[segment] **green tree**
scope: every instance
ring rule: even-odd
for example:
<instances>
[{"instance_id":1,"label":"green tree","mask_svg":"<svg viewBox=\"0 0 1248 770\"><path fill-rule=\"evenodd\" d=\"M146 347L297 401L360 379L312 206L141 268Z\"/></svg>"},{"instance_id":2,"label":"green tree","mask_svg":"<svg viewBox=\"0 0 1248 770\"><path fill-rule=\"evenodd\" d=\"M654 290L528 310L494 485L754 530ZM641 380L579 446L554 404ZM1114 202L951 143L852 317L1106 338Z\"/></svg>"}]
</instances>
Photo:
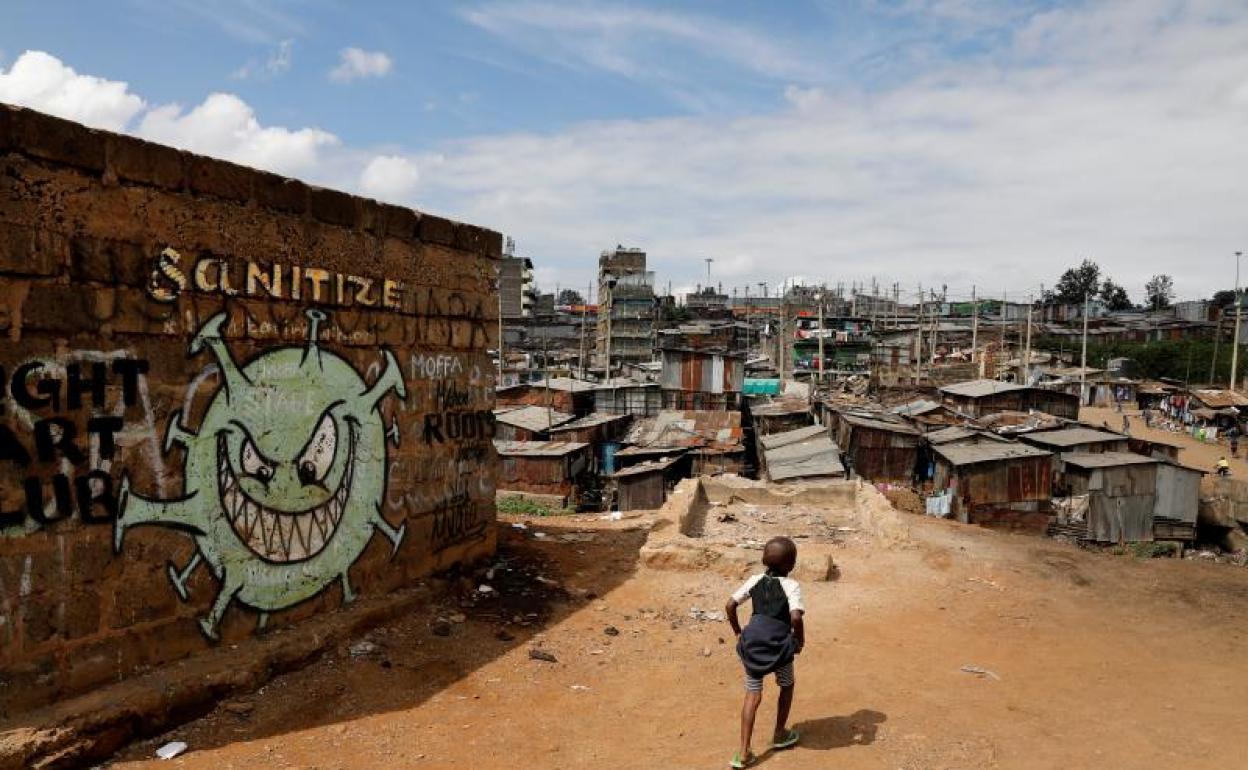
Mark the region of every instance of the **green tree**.
<instances>
[{"instance_id":1,"label":"green tree","mask_svg":"<svg viewBox=\"0 0 1248 770\"><path fill-rule=\"evenodd\" d=\"M581 294L573 289L565 288L560 291L557 300L557 304L562 305L580 305L585 304Z\"/></svg>"},{"instance_id":2,"label":"green tree","mask_svg":"<svg viewBox=\"0 0 1248 770\"><path fill-rule=\"evenodd\" d=\"M1085 297L1095 297L1099 294L1101 270L1095 262L1086 259L1077 267L1068 269L1060 277L1050 298L1054 302L1071 304L1084 302Z\"/></svg>"},{"instance_id":3,"label":"green tree","mask_svg":"<svg viewBox=\"0 0 1248 770\"><path fill-rule=\"evenodd\" d=\"M1169 307L1174 296L1173 281L1169 275L1160 274L1154 276L1145 284L1146 306L1151 310L1161 310Z\"/></svg>"},{"instance_id":4,"label":"green tree","mask_svg":"<svg viewBox=\"0 0 1248 770\"><path fill-rule=\"evenodd\" d=\"M1211 299L1212 304L1216 307L1222 307L1233 306L1235 299L1235 291L1229 289L1215 292Z\"/></svg>"},{"instance_id":5,"label":"green tree","mask_svg":"<svg viewBox=\"0 0 1248 770\"><path fill-rule=\"evenodd\" d=\"M1109 311L1119 311L1131 309L1132 304L1125 288L1117 284L1110 279L1105 279L1101 285L1099 297Z\"/></svg>"}]
</instances>

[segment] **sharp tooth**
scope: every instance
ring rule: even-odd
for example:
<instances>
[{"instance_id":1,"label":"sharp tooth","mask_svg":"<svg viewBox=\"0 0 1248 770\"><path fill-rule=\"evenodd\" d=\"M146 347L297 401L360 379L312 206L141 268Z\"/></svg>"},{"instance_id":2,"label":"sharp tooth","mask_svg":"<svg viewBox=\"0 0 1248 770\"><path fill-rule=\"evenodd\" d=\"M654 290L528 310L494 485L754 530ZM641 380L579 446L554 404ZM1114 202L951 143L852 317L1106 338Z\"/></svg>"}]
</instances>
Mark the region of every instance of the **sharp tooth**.
<instances>
[{"instance_id":1,"label":"sharp tooth","mask_svg":"<svg viewBox=\"0 0 1248 770\"><path fill-rule=\"evenodd\" d=\"M301 546L306 556L306 554L309 545L310 535L310 528L312 524L313 513L310 512L296 517L294 522L297 545Z\"/></svg>"},{"instance_id":2,"label":"sharp tooth","mask_svg":"<svg viewBox=\"0 0 1248 770\"><path fill-rule=\"evenodd\" d=\"M314 523L318 532L321 542L324 543L326 536L327 510L327 506L322 506L314 511Z\"/></svg>"},{"instance_id":3,"label":"sharp tooth","mask_svg":"<svg viewBox=\"0 0 1248 770\"><path fill-rule=\"evenodd\" d=\"M277 526L274 516L261 507L257 512L260 519L260 524L263 541L265 555L272 555L273 549L274 532Z\"/></svg>"},{"instance_id":4,"label":"sharp tooth","mask_svg":"<svg viewBox=\"0 0 1248 770\"><path fill-rule=\"evenodd\" d=\"M280 528L280 542L288 559L291 550L292 536L294 528L294 517L289 515L279 516Z\"/></svg>"},{"instance_id":5,"label":"sharp tooth","mask_svg":"<svg viewBox=\"0 0 1248 770\"><path fill-rule=\"evenodd\" d=\"M258 522L259 516L255 506L249 503L244 506L244 522L246 529L246 540L251 541Z\"/></svg>"}]
</instances>

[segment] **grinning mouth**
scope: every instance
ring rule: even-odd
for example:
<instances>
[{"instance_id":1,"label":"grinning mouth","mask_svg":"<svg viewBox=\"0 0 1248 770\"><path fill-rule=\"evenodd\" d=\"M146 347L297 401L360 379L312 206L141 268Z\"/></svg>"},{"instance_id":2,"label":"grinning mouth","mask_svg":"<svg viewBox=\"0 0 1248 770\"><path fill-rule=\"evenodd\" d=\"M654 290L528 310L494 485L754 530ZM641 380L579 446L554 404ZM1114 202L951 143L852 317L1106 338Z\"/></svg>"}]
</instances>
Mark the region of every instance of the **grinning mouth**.
<instances>
[{"instance_id":1,"label":"grinning mouth","mask_svg":"<svg viewBox=\"0 0 1248 770\"><path fill-rule=\"evenodd\" d=\"M326 503L309 510L295 513L278 511L264 507L247 496L239 486L229 462L225 437L223 433L218 439L218 486L224 511L238 537L252 551L270 562L291 563L306 560L322 551L335 532L345 509L353 478L353 446L348 446L345 472L338 489Z\"/></svg>"}]
</instances>

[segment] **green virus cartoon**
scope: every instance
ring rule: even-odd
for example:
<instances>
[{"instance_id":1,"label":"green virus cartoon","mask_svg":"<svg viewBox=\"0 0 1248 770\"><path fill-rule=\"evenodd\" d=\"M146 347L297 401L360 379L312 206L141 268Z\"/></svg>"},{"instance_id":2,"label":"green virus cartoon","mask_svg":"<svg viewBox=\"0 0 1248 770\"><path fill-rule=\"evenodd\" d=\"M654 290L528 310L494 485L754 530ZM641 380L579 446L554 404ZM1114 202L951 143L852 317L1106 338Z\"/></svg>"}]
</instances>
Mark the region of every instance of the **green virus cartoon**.
<instances>
[{"instance_id":1,"label":"green virus cartoon","mask_svg":"<svg viewBox=\"0 0 1248 770\"><path fill-rule=\"evenodd\" d=\"M387 480L387 440L399 441L397 428L387 429L379 406L389 393L407 396L394 354L385 351L385 368L371 387L344 358L318 346L318 329L328 316L316 309L307 311L309 329L306 347L285 346L263 352L241 367L236 364L220 333L228 317L223 312L206 321L188 347L192 356L208 348L218 363L220 385L210 399L197 431L185 427L185 410L172 414L163 446L168 453L175 442L185 447L183 494L172 500L147 499L131 491L128 475L122 478L113 547L120 552L127 529L145 525L171 527L191 534L197 550L185 567L168 566L168 575L181 600L187 601L187 581L198 566L205 562L221 586L212 607L199 622L204 634L215 642L225 611L233 600L258 611L261 630L272 612L288 608L319 594L335 580L340 580L345 603L354 598L347 573L377 530L389 540L394 554L405 536L405 524L395 528L381 515Z\"/></svg>"}]
</instances>

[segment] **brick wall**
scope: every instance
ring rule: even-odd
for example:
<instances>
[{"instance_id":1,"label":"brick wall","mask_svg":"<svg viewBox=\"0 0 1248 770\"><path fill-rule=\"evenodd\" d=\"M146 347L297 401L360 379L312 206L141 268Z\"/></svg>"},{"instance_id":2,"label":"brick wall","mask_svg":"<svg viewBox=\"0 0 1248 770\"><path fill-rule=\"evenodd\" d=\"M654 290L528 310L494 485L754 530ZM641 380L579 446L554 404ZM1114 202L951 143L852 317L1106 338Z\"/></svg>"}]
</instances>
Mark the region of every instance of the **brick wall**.
<instances>
[{"instance_id":1,"label":"brick wall","mask_svg":"<svg viewBox=\"0 0 1248 770\"><path fill-rule=\"evenodd\" d=\"M351 594L378 595L444 566L491 552L494 546L493 368L486 350L495 344L497 309L492 287L502 242L497 233L0 105L0 718L241 637L339 607Z\"/></svg>"}]
</instances>

